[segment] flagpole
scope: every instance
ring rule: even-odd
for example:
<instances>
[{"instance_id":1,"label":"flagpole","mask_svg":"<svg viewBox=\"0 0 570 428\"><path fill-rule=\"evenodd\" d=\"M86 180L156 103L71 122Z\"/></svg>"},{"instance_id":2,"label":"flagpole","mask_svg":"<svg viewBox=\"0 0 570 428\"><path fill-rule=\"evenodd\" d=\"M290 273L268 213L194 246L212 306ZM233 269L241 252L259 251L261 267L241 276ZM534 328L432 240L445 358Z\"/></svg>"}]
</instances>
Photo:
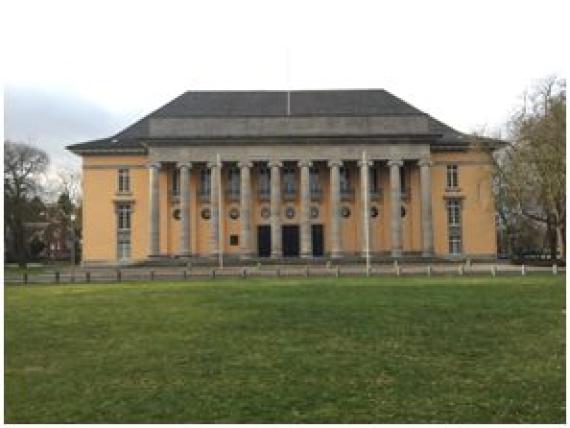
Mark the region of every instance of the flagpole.
<instances>
[{"instance_id":1,"label":"flagpole","mask_svg":"<svg viewBox=\"0 0 570 428\"><path fill-rule=\"evenodd\" d=\"M367 166L361 170L366 172L362 179L364 184L363 207L364 212L363 213L363 226L365 229L365 247L366 269L366 274L368 275L370 268L370 238L369 215L369 175L369 169L366 150L362 152L362 158L363 166Z\"/></svg>"},{"instance_id":2,"label":"flagpole","mask_svg":"<svg viewBox=\"0 0 570 428\"><path fill-rule=\"evenodd\" d=\"M218 184L218 218L219 222L218 227L218 247L219 267L223 269L223 222L224 216L222 210L223 193L222 192L222 166L220 153L217 152L216 163L218 170L218 178L217 176Z\"/></svg>"}]
</instances>

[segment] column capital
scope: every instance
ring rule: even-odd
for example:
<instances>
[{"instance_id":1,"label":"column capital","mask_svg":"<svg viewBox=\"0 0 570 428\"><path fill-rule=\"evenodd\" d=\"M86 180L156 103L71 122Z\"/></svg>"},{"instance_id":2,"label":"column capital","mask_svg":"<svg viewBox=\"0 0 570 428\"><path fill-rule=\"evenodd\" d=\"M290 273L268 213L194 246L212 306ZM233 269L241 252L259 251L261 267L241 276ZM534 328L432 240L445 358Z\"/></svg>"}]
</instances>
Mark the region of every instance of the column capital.
<instances>
[{"instance_id":1,"label":"column capital","mask_svg":"<svg viewBox=\"0 0 570 428\"><path fill-rule=\"evenodd\" d=\"M176 165L177 168L179 169L186 168L190 170L191 168L192 170L192 163L190 162L178 162Z\"/></svg>"},{"instance_id":2,"label":"column capital","mask_svg":"<svg viewBox=\"0 0 570 428\"><path fill-rule=\"evenodd\" d=\"M206 168L212 169L210 168L220 167L222 166L222 162L220 160L219 164L217 161L209 161L211 162L207 162L206 166L208 167Z\"/></svg>"},{"instance_id":3,"label":"column capital","mask_svg":"<svg viewBox=\"0 0 570 428\"><path fill-rule=\"evenodd\" d=\"M370 160L368 160L365 162L361 160L358 161L358 166L361 167L365 166L369 167L373 166L374 162Z\"/></svg>"},{"instance_id":4,"label":"column capital","mask_svg":"<svg viewBox=\"0 0 570 428\"><path fill-rule=\"evenodd\" d=\"M431 167L433 164L432 160L427 158L421 158L423 159L419 159L417 163L419 167L426 166Z\"/></svg>"},{"instance_id":5,"label":"column capital","mask_svg":"<svg viewBox=\"0 0 570 428\"><path fill-rule=\"evenodd\" d=\"M268 167L271 168L279 168L283 166L283 164L281 161L277 160L272 160L268 162Z\"/></svg>"},{"instance_id":6,"label":"column capital","mask_svg":"<svg viewBox=\"0 0 570 428\"><path fill-rule=\"evenodd\" d=\"M341 167L343 166L343 162L340 160L329 160L327 164L329 168L336 167Z\"/></svg>"},{"instance_id":7,"label":"column capital","mask_svg":"<svg viewBox=\"0 0 570 428\"><path fill-rule=\"evenodd\" d=\"M160 169L162 165L162 163L157 161L155 161L147 163L147 167L150 169Z\"/></svg>"},{"instance_id":8,"label":"column capital","mask_svg":"<svg viewBox=\"0 0 570 428\"><path fill-rule=\"evenodd\" d=\"M399 159L391 159L387 161L388 166L395 166L402 167L403 165L403 160Z\"/></svg>"},{"instance_id":9,"label":"column capital","mask_svg":"<svg viewBox=\"0 0 570 428\"><path fill-rule=\"evenodd\" d=\"M237 164L240 169L245 168L251 168L253 167L253 163L250 161L239 161L238 164Z\"/></svg>"},{"instance_id":10,"label":"column capital","mask_svg":"<svg viewBox=\"0 0 570 428\"><path fill-rule=\"evenodd\" d=\"M299 160L298 163L298 167L312 167L312 161L310 160Z\"/></svg>"}]
</instances>

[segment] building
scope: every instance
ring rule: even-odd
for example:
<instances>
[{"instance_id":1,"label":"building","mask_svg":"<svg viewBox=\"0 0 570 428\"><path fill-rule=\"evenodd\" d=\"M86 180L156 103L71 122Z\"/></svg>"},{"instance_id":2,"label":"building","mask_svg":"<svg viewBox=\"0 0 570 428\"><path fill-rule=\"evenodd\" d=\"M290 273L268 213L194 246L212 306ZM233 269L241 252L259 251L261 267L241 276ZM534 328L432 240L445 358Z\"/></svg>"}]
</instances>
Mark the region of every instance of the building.
<instances>
[{"instance_id":1,"label":"building","mask_svg":"<svg viewBox=\"0 0 570 428\"><path fill-rule=\"evenodd\" d=\"M322 90L314 91L188 91L112 137L76 144L67 148L83 159L83 259L86 264L133 263L165 258L205 260L222 254L232 259L299 257L347 258L365 256L367 240L371 256L378 259L407 257L488 259L496 256L495 210L493 205L491 152L501 142L486 140L475 145L472 138L455 130L384 90Z\"/></svg>"}]
</instances>

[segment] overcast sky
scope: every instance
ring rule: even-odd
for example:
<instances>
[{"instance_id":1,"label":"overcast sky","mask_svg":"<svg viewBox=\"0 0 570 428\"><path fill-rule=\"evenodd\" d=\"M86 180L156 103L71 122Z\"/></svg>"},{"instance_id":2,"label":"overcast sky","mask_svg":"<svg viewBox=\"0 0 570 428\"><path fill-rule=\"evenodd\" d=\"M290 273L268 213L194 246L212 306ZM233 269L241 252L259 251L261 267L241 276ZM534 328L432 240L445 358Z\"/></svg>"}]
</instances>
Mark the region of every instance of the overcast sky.
<instances>
[{"instance_id":1,"label":"overcast sky","mask_svg":"<svg viewBox=\"0 0 570 428\"><path fill-rule=\"evenodd\" d=\"M470 132L485 126L492 131L499 128L519 101L522 91L537 80L551 74L566 74L568 0L519 1L348 1L342 2L280 1L155 1L39 1L13 0L3 2L2 38L4 42L5 138L28 141L44 147L58 166L78 161L62 149L66 144L108 136L188 89L279 89L384 88L461 131Z\"/></svg>"}]
</instances>

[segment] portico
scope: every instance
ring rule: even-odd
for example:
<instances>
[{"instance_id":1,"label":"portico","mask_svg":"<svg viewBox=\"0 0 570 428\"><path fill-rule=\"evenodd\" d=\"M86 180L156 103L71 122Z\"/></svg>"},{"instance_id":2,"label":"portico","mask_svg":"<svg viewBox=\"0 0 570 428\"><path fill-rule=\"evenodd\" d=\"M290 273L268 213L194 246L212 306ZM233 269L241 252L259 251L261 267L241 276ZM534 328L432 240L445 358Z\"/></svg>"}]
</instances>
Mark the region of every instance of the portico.
<instances>
[{"instance_id":1,"label":"portico","mask_svg":"<svg viewBox=\"0 0 570 428\"><path fill-rule=\"evenodd\" d=\"M220 242L220 215L224 215L225 197L220 198L219 193L226 196L228 188L227 170L237 163L240 172L239 203L240 242L239 256L244 259L258 256L255 244L257 238L254 233L257 221L252 225L252 208L264 197L254 192L252 180L261 180L254 167L266 168L270 170L269 224L271 232L271 258L283 257L282 226L287 217L299 226L299 256L305 258L313 257L312 247L311 208L327 207L330 219L324 240L330 242L328 254L334 259L346 254L348 249L343 246L342 232L343 224L341 182L340 172L342 167L351 162L357 164L359 179L352 179L348 185L356 189L354 200L343 203L358 218L360 234L357 243L363 256L366 233L370 234L370 230L365 231L366 215L370 216L378 209L391 212L391 222L382 226L390 228L390 254L395 258L402 256L402 208L401 169L404 163L403 159L370 157L366 164L354 158L328 159L287 158L264 161L254 158L242 158L238 161L222 157L219 165L216 160L171 162L172 154L166 153L164 161L155 160L148 166L151 179L149 198L152 204L149 233L150 248L154 252L148 256L160 256L159 248L160 236L157 227L161 213L154 202L160 199L157 177L161 170L161 165L175 164L180 172L180 219L181 227L179 256L204 256L191 248L189 236L190 212L190 198L197 197L190 192L190 175L195 165L209 170L209 185L201 192L210 192L209 199L202 197L204 207L209 208L209 256L216 257L223 246ZM433 234L430 174L430 157L418 159L406 159L410 166L420 171L421 203L420 219L422 232L422 256L433 257ZM371 167L375 169L374 177L381 176L385 169L389 174L389 183L385 183L384 192L388 192L389 206L372 201L369 205L374 211L363 212L364 198L374 198L372 191L377 192L378 182L372 190L363 177L370 176ZM321 189L324 183L311 183L310 167L317 163L326 168L324 173L330 177L329 191L321 201L315 201L310 189ZM287 190L288 196L287 201L283 196L283 164L288 164L288 171L294 169L293 188ZM291 205L296 212L285 212L283 205ZM389 152L397 152L396 148L386 147ZM372 243L372 251L380 249ZM192 158L197 159L197 154L190 154ZM354 253L352 248L347 252Z\"/></svg>"}]
</instances>

